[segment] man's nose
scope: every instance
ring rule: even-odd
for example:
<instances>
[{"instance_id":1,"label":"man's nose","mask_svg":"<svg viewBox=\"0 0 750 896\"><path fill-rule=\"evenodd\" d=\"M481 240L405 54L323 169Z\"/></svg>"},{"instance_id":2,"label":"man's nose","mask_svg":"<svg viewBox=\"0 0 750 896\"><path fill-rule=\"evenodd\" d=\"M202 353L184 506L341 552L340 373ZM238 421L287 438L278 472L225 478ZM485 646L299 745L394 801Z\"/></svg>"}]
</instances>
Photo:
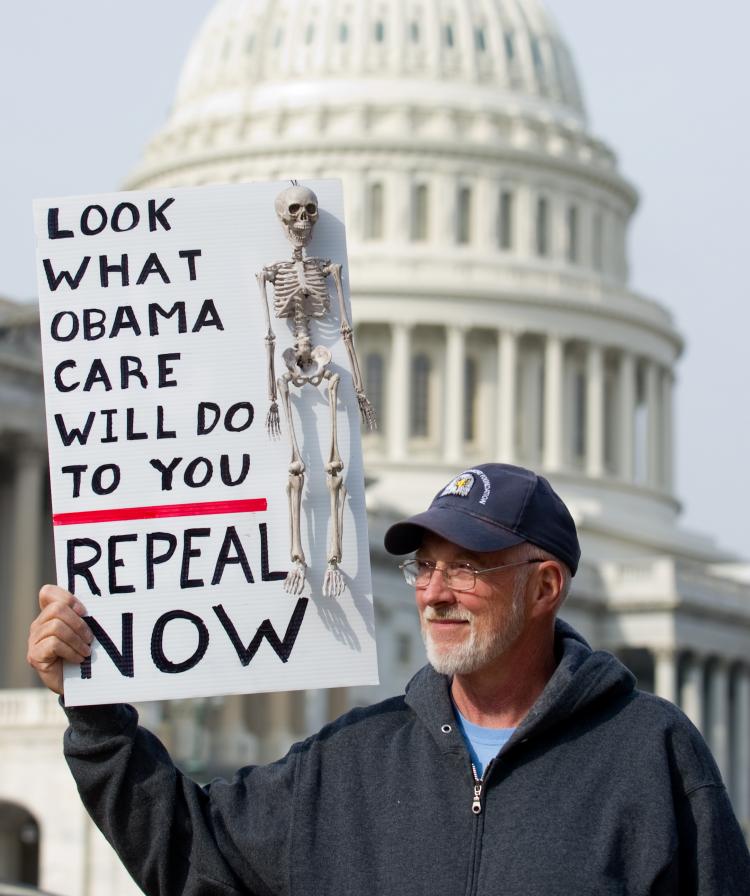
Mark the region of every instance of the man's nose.
<instances>
[{"instance_id":1,"label":"man's nose","mask_svg":"<svg viewBox=\"0 0 750 896\"><path fill-rule=\"evenodd\" d=\"M455 602L455 594L448 586L443 575L441 568L436 567L432 574L427 586L423 589L422 598L425 604L431 604L451 602Z\"/></svg>"}]
</instances>

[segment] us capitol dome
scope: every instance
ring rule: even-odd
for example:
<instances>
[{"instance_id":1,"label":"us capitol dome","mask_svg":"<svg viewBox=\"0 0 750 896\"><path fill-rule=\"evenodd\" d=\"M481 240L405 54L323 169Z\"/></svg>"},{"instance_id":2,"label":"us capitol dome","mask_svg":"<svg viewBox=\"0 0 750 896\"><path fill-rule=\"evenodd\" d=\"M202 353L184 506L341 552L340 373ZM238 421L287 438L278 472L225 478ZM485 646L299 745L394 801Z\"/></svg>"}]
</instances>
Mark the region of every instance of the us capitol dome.
<instances>
[{"instance_id":1,"label":"us capitol dome","mask_svg":"<svg viewBox=\"0 0 750 896\"><path fill-rule=\"evenodd\" d=\"M668 310L627 286L626 234L638 195L619 172L614 152L588 131L583 100L570 53L550 17L536 0L497 2L319 2L222 0L209 15L185 61L173 111L126 185L133 188L281 178L341 177L344 187L356 340L369 394L379 414L379 431L364 438L373 524L423 505L442 480L487 458L530 466L550 476L571 504L585 537L587 559L677 550L705 560L717 557L713 544L674 527L679 507L673 488L672 405L673 367L683 345Z\"/></svg>"},{"instance_id":2,"label":"us capitol dome","mask_svg":"<svg viewBox=\"0 0 750 896\"><path fill-rule=\"evenodd\" d=\"M393 519L422 509L443 482L485 460L529 465L548 477L570 505L581 534L583 561L562 614L596 646L612 650L637 673L639 684L679 704L703 732L716 758L740 820L750 829L750 571L709 537L682 528L674 480L673 414L676 365L684 344L667 307L628 285L627 232L639 198L609 146L591 132L570 50L539 0L218 0L185 59L172 111L124 185L133 189L275 179L342 178L344 188L355 344L380 427L363 438L382 688L285 693L144 705L144 715L185 768L204 776L276 757L293 741L349 707L398 692L424 659L412 595L382 547L382 532ZM87 823L64 768L58 768L59 711L30 689L21 651L28 625L20 599L47 577L28 560L35 532L41 567L49 564L48 497L44 490L43 432L32 434L41 447L34 455L16 433L40 418L41 365L30 357L31 325L15 306L0 301L0 406L4 444L21 446L6 467L15 471L0 495L6 540L3 592L17 599L0 639L3 778L0 800L16 806L19 829L32 817L44 837L41 880L58 893L110 891L114 896L135 892L102 841L72 847L57 824L61 813L83 831ZM49 758L35 790L26 786L31 741ZM28 384L25 407L6 408L23 377Z\"/></svg>"}]
</instances>

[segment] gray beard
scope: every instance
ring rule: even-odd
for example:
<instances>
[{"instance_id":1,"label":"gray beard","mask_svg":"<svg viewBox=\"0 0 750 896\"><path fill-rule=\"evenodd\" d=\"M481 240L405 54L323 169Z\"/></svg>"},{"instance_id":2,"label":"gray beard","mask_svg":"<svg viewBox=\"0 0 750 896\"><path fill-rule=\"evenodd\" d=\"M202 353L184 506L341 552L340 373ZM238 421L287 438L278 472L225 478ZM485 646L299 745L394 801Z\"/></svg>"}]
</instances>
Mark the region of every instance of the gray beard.
<instances>
[{"instance_id":1,"label":"gray beard","mask_svg":"<svg viewBox=\"0 0 750 896\"><path fill-rule=\"evenodd\" d=\"M433 643L427 623L423 620L421 624L422 635L426 650L428 661L438 673L448 676L472 674L500 657L514 643L522 632L526 617L524 595L526 581L525 577L521 577L517 582L512 596L503 628L495 631L478 632L473 617L465 611L452 608L441 610L431 609L429 618L451 618L464 619L470 622L470 636L461 643L449 648L444 647L439 648Z\"/></svg>"}]
</instances>

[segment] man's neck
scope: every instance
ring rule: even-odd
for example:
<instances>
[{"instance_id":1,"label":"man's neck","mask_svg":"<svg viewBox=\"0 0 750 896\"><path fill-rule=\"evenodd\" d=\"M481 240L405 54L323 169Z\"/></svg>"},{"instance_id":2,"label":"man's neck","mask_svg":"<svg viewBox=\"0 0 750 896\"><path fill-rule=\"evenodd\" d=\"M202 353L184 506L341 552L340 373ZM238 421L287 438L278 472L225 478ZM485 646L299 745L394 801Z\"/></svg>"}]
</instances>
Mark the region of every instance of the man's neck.
<instances>
[{"instance_id":1,"label":"man's neck","mask_svg":"<svg viewBox=\"0 0 750 896\"><path fill-rule=\"evenodd\" d=\"M454 675L451 687L452 699L460 712L470 723L489 728L506 728L517 727L525 717L544 689L555 668L553 642L545 640L542 645L534 647L527 643L516 643L491 665L468 675Z\"/></svg>"}]
</instances>

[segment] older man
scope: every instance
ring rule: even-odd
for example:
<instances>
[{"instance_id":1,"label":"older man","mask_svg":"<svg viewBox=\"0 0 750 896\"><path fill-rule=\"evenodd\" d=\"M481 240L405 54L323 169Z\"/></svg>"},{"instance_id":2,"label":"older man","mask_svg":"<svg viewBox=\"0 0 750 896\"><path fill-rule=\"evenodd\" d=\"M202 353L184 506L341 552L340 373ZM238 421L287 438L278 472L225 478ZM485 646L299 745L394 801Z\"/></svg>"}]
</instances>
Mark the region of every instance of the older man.
<instances>
[{"instance_id":1,"label":"older man","mask_svg":"<svg viewBox=\"0 0 750 896\"><path fill-rule=\"evenodd\" d=\"M385 544L390 553L417 553L401 567L414 588L430 664L413 677L405 695L347 714L269 766L242 768L231 782L217 781L202 789L179 772L158 740L138 726L135 711L125 706L70 708L65 753L87 807L146 894L502 894L561 896L576 894L689 894L730 896L750 893L750 857L716 767L699 733L674 705L635 690L632 675L609 654L594 651L556 616L580 557L575 525L566 507L544 479L515 466L488 464L463 472L440 490L427 511L390 528ZM31 629L29 658L49 687L61 692L60 658L81 662L91 640L75 597L48 585L41 592L42 611Z\"/></svg>"}]
</instances>

